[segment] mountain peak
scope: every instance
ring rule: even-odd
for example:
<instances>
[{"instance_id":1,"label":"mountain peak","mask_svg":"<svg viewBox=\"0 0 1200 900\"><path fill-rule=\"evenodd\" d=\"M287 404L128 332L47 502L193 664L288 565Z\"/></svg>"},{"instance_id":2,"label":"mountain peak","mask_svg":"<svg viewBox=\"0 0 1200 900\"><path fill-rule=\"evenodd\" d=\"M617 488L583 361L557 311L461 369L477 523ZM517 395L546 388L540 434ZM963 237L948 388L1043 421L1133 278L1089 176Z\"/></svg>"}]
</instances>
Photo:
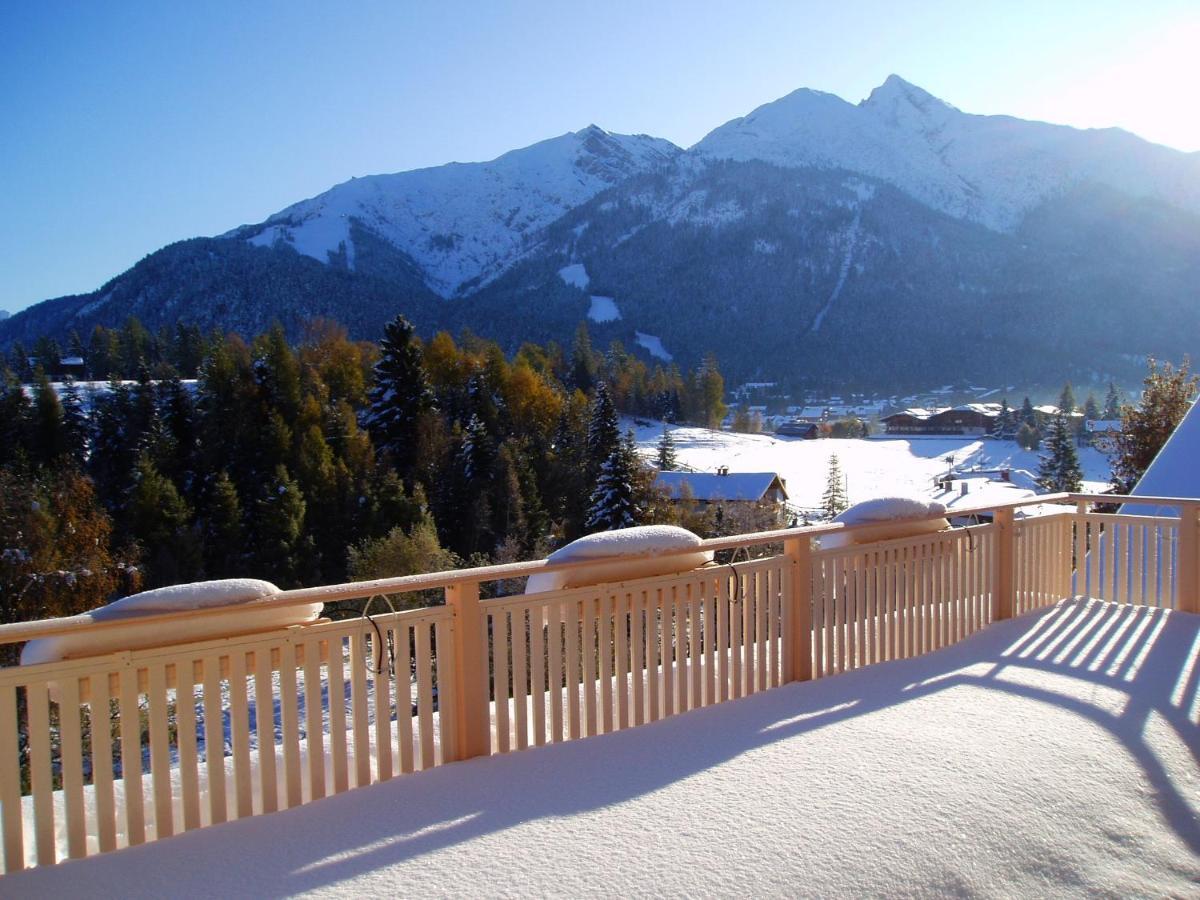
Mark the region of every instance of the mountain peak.
<instances>
[{"instance_id":1,"label":"mountain peak","mask_svg":"<svg viewBox=\"0 0 1200 900\"><path fill-rule=\"evenodd\" d=\"M895 74L890 74L880 86L875 88L867 98L859 104L862 108L873 109L894 109L897 104L906 103L924 112L936 109L955 109L955 107Z\"/></svg>"}]
</instances>

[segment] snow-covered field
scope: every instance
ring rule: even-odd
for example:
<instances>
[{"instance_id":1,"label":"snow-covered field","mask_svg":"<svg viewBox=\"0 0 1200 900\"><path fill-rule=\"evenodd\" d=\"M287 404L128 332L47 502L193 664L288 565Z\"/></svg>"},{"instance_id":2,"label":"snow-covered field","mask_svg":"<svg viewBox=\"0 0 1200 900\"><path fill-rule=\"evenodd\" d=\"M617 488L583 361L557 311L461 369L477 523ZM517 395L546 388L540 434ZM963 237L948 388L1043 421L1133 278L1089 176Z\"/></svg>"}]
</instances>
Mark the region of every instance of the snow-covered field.
<instances>
[{"instance_id":1,"label":"snow-covered field","mask_svg":"<svg viewBox=\"0 0 1200 900\"><path fill-rule=\"evenodd\" d=\"M850 503L885 496L911 494L932 499L941 496L934 477L948 472L950 455L957 472L977 467L1022 469L1036 475L1040 454L1021 449L1013 442L965 437L841 439L807 440L715 431L701 428L670 428L680 465L711 473L724 464L733 472L778 472L785 480L791 505L803 508L819 508L826 483L830 455L837 454L847 483ZM1086 488L1104 489L1110 477L1108 458L1093 448L1079 448ZM634 429L640 451L651 458L662 433L662 425L656 424Z\"/></svg>"},{"instance_id":2,"label":"snow-covered field","mask_svg":"<svg viewBox=\"0 0 1200 900\"><path fill-rule=\"evenodd\" d=\"M5 894L25 897L134 896L587 896L706 895L729 896L1188 896L1200 885L1200 726L1200 616L1092 602L1070 602L994 626L948 649L808 683L796 684L618 733L440 767L269 816L242 820L103 856L4 877Z\"/></svg>"}]
</instances>

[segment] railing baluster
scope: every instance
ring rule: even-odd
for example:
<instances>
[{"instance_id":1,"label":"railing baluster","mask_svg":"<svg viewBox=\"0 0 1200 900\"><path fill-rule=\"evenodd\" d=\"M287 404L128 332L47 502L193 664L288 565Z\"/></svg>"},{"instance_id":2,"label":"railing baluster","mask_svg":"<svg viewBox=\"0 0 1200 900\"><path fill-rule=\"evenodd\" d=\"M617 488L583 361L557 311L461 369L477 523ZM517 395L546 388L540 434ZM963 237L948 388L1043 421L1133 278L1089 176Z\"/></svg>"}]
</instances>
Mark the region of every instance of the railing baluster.
<instances>
[{"instance_id":1,"label":"railing baluster","mask_svg":"<svg viewBox=\"0 0 1200 900\"><path fill-rule=\"evenodd\" d=\"M433 767L435 751L432 720L433 704L433 668L430 638L430 625L424 621L414 626L418 694L417 705L418 709L420 740L420 763L422 770ZM397 699L398 715L408 721L411 729L411 705L410 694ZM405 643L408 639L408 626L401 627ZM408 684L408 672L406 668L404 681ZM411 732L406 744L411 748Z\"/></svg>"},{"instance_id":2,"label":"railing baluster","mask_svg":"<svg viewBox=\"0 0 1200 900\"><path fill-rule=\"evenodd\" d=\"M59 707L62 789L69 858L83 858L86 854L86 826L84 797L80 690L78 676L70 676L60 681L61 699ZM170 811L170 785L168 780L166 786L166 796L168 815ZM162 736L164 748L166 745L165 728ZM165 701L163 716L165 725Z\"/></svg>"},{"instance_id":3,"label":"railing baluster","mask_svg":"<svg viewBox=\"0 0 1200 900\"><path fill-rule=\"evenodd\" d=\"M0 823L3 829L4 873L10 873L24 868L24 834L20 782L21 772L18 743L20 732L16 699L16 689L13 685L0 686ZM107 728L107 715L103 720Z\"/></svg>"}]
</instances>

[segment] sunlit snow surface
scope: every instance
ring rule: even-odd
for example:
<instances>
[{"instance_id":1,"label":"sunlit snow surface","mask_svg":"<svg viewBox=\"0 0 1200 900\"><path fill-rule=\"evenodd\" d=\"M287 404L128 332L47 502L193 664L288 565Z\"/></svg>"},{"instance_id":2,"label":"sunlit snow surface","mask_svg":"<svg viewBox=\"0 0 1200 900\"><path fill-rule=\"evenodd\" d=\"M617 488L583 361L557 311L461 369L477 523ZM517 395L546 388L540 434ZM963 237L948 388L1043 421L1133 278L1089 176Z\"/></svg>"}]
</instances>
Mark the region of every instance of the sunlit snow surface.
<instances>
[{"instance_id":1,"label":"sunlit snow surface","mask_svg":"<svg viewBox=\"0 0 1200 900\"><path fill-rule=\"evenodd\" d=\"M1006 467L1036 476L1040 454L1020 449L1014 442L964 437L851 440L829 439L811 441L680 427L670 429L680 465L711 473L724 465L734 472L775 472L784 477L790 503L796 507L818 508L826 486L830 455L837 454L846 482L850 503L901 493L945 501L946 495L934 479L946 473L952 464L960 472L976 466L992 469ZM1101 488L1107 485L1110 464L1105 456L1092 448L1079 448L1086 486ZM635 428L639 450L651 459L663 432L660 423Z\"/></svg>"},{"instance_id":2,"label":"sunlit snow surface","mask_svg":"<svg viewBox=\"0 0 1200 900\"><path fill-rule=\"evenodd\" d=\"M453 163L431 168L353 179L271 216L251 242L269 245L281 240L324 262L345 243L351 264L354 250L349 227L351 218L418 261L432 290L451 297L465 282L495 277L524 252L527 240L569 210L630 175L654 169L680 152L671 142L642 135L617 135L592 126L504 154L486 163Z\"/></svg>"},{"instance_id":3,"label":"sunlit snow surface","mask_svg":"<svg viewBox=\"0 0 1200 900\"><path fill-rule=\"evenodd\" d=\"M25 897L119 896L123 897L446 896L814 896L1194 896L1200 871L1200 772L1197 767L1200 616L1124 606L1070 602L991 627L958 645L921 657L780 688L613 734L442 767L356 790L286 812L229 823L123 851L5 877L6 895Z\"/></svg>"}]
</instances>

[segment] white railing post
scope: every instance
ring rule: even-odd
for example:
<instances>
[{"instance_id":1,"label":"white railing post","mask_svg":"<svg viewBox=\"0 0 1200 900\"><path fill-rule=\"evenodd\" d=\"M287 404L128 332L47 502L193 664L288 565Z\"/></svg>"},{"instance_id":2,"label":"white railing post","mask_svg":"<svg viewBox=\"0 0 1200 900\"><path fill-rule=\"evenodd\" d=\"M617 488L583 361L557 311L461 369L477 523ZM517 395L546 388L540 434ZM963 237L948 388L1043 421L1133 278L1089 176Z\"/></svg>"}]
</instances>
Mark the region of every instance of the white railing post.
<instances>
[{"instance_id":1,"label":"white railing post","mask_svg":"<svg viewBox=\"0 0 1200 900\"><path fill-rule=\"evenodd\" d=\"M446 603L454 610L455 687L456 691L455 704L457 746L453 749L453 758L459 760L488 755L490 751L490 727L487 690L488 668L483 618L480 607L478 582L452 584L445 588Z\"/></svg>"},{"instance_id":2,"label":"white railing post","mask_svg":"<svg viewBox=\"0 0 1200 900\"><path fill-rule=\"evenodd\" d=\"M785 547L791 589L787 601L787 612L788 620L786 649L788 664L785 681L803 681L812 679L811 612L812 559L811 537L803 536L786 540Z\"/></svg>"},{"instance_id":3,"label":"white railing post","mask_svg":"<svg viewBox=\"0 0 1200 900\"><path fill-rule=\"evenodd\" d=\"M1014 511L1012 506L996 509L994 520L996 531L996 565L993 589L994 594L993 617L995 621L1012 618L1015 607L1015 596L1014 573L1015 566Z\"/></svg>"},{"instance_id":4,"label":"white railing post","mask_svg":"<svg viewBox=\"0 0 1200 900\"><path fill-rule=\"evenodd\" d=\"M1196 613L1200 612L1200 523L1197 518L1200 508L1194 505L1188 504L1181 507L1178 535L1178 556L1177 609L1185 612Z\"/></svg>"}]
</instances>

